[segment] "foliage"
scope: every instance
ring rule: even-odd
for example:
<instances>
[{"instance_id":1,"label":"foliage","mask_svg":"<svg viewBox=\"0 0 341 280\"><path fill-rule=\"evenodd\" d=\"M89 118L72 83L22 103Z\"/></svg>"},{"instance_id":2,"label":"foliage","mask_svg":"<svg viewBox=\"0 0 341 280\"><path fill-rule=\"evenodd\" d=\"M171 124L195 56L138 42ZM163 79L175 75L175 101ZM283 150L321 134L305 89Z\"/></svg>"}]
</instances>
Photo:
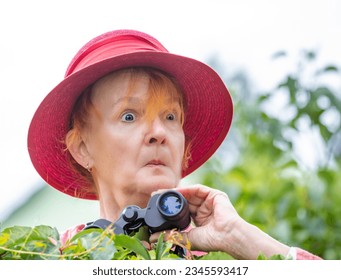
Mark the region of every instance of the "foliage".
<instances>
[{"instance_id":1,"label":"foliage","mask_svg":"<svg viewBox=\"0 0 341 280\"><path fill-rule=\"evenodd\" d=\"M303 51L294 72L287 75L272 91L260 94L250 91L247 84L237 85L247 91L234 93L235 107L234 122L230 133L218 155L212 158L201 171L201 180L204 184L221 189L227 193L241 216L249 222L256 225L274 237L292 246L301 247L327 259L341 259L341 253L341 112L341 100L333 86L325 82L329 78L335 78L340 82L339 69L336 65L318 66L316 62L317 56L315 52ZM309 140L319 144L308 153L318 153L319 157L313 163L302 160L311 154L300 154L300 140L303 133L315 136ZM273 110L274 101L282 99L281 109ZM282 59L286 54L282 52L277 57ZM229 84L237 83L232 80Z\"/></svg>"},{"instance_id":2,"label":"foliage","mask_svg":"<svg viewBox=\"0 0 341 280\"><path fill-rule=\"evenodd\" d=\"M0 234L0 259L47 259L51 260L55 259L74 260L147 260L156 259L154 260L168 259L177 259L181 258L172 251L173 246L180 244L173 234L173 239L164 240L163 234L161 234L156 244L151 248L147 249L142 240L138 239L143 235L139 234L131 236L121 234L116 236L110 229L105 230L99 229L89 229L79 232L64 244L62 244L57 229L44 225L32 228L28 227L16 226L4 229Z\"/></svg>"},{"instance_id":3,"label":"foliage","mask_svg":"<svg viewBox=\"0 0 341 280\"><path fill-rule=\"evenodd\" d=\"M257 259L258 260L285 260L287 259L283 256L279 254L278 255L274 255L270 257L269 258L262 254L260 254Z\"/></svg>"},{"instance_id":4,"label":"foliage","mask_svg":"<svg viewBox=\"0 0 341 280\"><path fill-rule=\"evenodd\" d=\"M165 237L163 233L160 235L156 244L150 245L145 239L145 235L143 227L137 234L130 236L121 234L116 236L110 229L105 230L99 229L89 229L79 232L64 244L62 244L57 229L46 225L42 225L31 228L32 227L16 226L7 228L0 232L0 260L106 260L156 260L193 259L197 260L228 259L232 259L228 254L220 252L212 252L200 257L191 254L189 248L189 243L185 247L181 242L181 236L178 232L173 231ZM187 255L177 254L174 249L176 245L187 251Z\"/></svg>"}]
</instances>

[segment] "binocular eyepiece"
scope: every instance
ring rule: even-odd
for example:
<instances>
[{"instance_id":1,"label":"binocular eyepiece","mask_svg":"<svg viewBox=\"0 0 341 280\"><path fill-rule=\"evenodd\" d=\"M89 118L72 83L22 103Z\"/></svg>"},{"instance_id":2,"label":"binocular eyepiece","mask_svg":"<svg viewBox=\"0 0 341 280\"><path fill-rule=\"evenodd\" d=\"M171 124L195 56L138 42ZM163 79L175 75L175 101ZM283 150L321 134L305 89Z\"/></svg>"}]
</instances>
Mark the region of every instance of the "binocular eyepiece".
<instances>
[{"instance_id":1,"label":"binocular eyepiece","mask_svg":"<svg viewBox=\"0 0 341 280\"><path fill-rule=\"evenodd\" d=\"M179 192L173 190L169 190L160 194L156 194L151 197L146 208L142 209L135 205L127 206L122 212L118 220L114 223L104 219L100 219L87 225L85 229L92 228L102 228L104 229L110 226L114 229L114 234L130 234L137 231L142 226L147 226L151 234L152 233L160 231L173 229L184 230L190 223L190 216L188 202Z\"/></svg>"}]
</instances>

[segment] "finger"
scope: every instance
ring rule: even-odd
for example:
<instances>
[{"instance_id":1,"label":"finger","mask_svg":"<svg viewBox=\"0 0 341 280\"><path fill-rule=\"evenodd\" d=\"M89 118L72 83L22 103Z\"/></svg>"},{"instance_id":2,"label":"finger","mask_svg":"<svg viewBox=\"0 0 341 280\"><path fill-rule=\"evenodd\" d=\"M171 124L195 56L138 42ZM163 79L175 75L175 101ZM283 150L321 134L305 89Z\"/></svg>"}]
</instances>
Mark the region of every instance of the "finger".
<instances>
[{"instance_id":1,"label":"finger","mask_svg":"<svg viewBox=\"0 0 341 280\"><path fill-rule=\"evenodd\" d=\"M217 191L217 190L210 188L206 186L197 184L198 185L186 186L180 186L176 189L181 193L187 198L189 198L189 199L194 197L197 198L204 200L209 194L209 193Z\"/></svg>"},{"instance_id":2,"label":"finger","mask_svg":"<svg viewBox=\"0 0 341 280\"><path fill-rule=\"evenodd\" d=\"M194 190L190 189L187 193L185 189L190 188L186 187L187 188L182 188L180 192L184 192L186 196L183 197L185 197L187 201L189 206L189 210L192 215L196 215L194 214L197 213L197 209L203 204L204 200L205 199L200 198L195 196L195 192L197 192L193 189ZM155 195L156 194L160 194L168 190L161 189L153 192L152 192L151 196ZM178 190L178 188L174 189L177 190Z\"/></svg>"},{"instance_id":3,"label":"finger","mask_svg":"<svg viewBox=\"0 0 341 280\"><path fill-rule=\"evenodd\" d=\"M141 242L143 245L147 250L151 250L152 248L151 249L151 244L146 241L142 240L141 241Z\"/></svg>"},{"instance_id":4,"label":"finger","mask_svg":"<svg viewBox=\"0 0 341 280\"><path fill-rule=\"evenodd\" d=\"M160 236L162 232L158 232L151 234L149 238L149 242L152 243L156 243L158 241L159 237Z\"/></svg>"},{"instance_id":5,"label":"finger","mask_svg":"<svg viewBox=\"0 0 341 280\"><path fill-rule=\"evenodd\" d=\"M196 185L192 186L180 187L176 189L184 196L190 205L196 206L200 206L206 200L210 193L215 192L215 190L201 185Z\"/></svg>"},{"instance_id":6,"label":"finger","mask_svg":"<svg viewBox=\"0 0 341 280\"><path fill-rule=\"evenodd\" d=\"M189 211L192 216L195 216L198 211L199 207L201 206L199 205L200 206L194 205L189 204Z\"/></svg>"},{"instance_id":7,"label":"finger","mask_svg":"<svg viewBox=\"0 0 341 280\"><path fill-rule=\"evenodd\" d=\"M198 198L197 194L199 193L198 190L191 186L192 187L183 187L180 189L176 189L184 196L188 203L190 213L192 217L195 217L197 213L199 208L205 203L206 196L201 197L199 196Z\"/></svg>"},{"instance_id":8,"label":"finger","mask_svg":"<svg viewBox=\"0 0 341 280\"><path fill-rule=\"evenodd\" d=\"M171 189L158 189L160 190L153 191L151 194L151 196L158 194L161 194Z\"/></svg>"}]
</instances>

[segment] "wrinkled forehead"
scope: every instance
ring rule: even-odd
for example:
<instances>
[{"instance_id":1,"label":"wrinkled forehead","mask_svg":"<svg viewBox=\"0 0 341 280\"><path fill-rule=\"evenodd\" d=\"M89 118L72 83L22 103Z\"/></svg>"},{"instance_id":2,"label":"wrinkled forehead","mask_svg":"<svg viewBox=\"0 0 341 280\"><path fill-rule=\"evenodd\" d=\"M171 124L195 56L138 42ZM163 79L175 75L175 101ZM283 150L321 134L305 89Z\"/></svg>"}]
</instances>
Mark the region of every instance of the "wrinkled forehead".
<instances>
[{"instance_id":1,"label":"wrinkled forehead","mask_svg":"<svg viewBox=\"0 0 341 280\"><path fill-rule=\"evenodd\" d=\"M130 102L135 103L139 102L150 105L149 109L162 107L176 102L182 108L182 95L178 87L170 78L163 74L156 71L151 72L141 69L126 69L109 74L95 83L92 91L94 104L101 103L113 106L119 103Z\"/></svg>"}]
</instances>

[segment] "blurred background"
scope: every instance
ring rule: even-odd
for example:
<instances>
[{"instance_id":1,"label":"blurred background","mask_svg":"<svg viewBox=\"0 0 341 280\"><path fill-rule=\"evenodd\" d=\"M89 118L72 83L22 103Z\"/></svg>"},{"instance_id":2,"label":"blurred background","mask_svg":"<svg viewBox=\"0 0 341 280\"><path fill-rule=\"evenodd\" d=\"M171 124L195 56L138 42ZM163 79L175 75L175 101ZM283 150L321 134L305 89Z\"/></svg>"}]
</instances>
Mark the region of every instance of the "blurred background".
<instances>
[{"instance_id":1,"label":"blurred background","mask_svg":"<svg viewBox=\"0 0 341 280\"><path fill-rule=\"evenodd\" d=\"M341 41L341 2L336 0L294 1L200 0L174 1L139 0L64 1L13 0L0 3L0 58L1 100L0 104L1 152L0 170L2 181L0 192L0 230L13 225L31 226L44 224L56 227L61 231L78 224L98 219L98 202L71 198L47 186L32 167L27 150L27 133L31 118L42 99L62 80L68 64L80 47L95 36L113 29L138 29L155 37L171 52L191 57L207 63L221 75L233 96L235 107L234 119L230 133L216 155L195 173L184 180L183 184L198 182L226 191L242 217L283 242L304 248L327 259L341 259L341 124Z\"/></svg>"}]
</instances>

